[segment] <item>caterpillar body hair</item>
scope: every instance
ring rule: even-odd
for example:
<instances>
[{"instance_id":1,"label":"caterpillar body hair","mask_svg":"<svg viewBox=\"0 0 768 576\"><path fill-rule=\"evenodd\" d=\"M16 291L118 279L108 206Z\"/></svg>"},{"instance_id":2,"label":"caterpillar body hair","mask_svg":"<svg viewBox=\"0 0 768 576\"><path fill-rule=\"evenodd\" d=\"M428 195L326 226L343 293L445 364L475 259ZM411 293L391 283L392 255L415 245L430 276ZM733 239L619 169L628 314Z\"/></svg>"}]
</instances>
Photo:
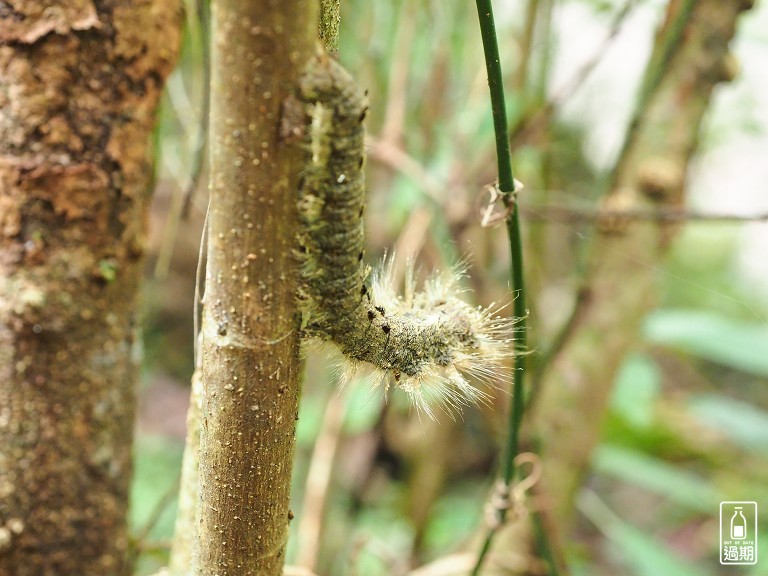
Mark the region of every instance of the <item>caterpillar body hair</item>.
<instances>
[{"instance_id":1,"label":"caterpillar body hair","mask_svg":"<svg viewBox=\"0 0 768 576\"><path fill-rule=\"evenodd\" d=\"M405 291L402 295L394 288L391 261L374 273L364 260L364 229L365 191L364 120L367 109L366 95L358 88L350 75L335 61L321 54L310 63L299 84L299 100L303 103L305 166L298 190L299 226L297 255L301 272L299 294L306 336L334 343L345 360L344 381L363 371L373 372L375 382L387 389L391 382L408 393L417 409L433 417L432 405L440 405L449 413L463 405L483 400L488 395L475 384L494 385L510 375L507 365L513 351L511 339L513 321L499 317L498 310L472 307L461 299L456 284L461 270L453 269L432 277L421 292L416 292L411 272L407 276Z\"/></svg>"}]
</instances>

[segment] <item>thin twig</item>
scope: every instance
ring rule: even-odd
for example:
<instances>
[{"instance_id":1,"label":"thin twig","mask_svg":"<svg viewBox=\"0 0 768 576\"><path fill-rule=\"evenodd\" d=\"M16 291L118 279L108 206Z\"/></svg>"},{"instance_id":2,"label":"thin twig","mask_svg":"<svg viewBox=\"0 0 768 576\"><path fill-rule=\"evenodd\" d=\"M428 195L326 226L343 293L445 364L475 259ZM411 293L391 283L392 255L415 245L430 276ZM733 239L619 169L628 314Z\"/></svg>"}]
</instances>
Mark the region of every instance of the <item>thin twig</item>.
<instances>
[{"instance_id":1,"label":"thin twig","mask_svg":"<svg viewBox=\"0 0 768 576\"><path fill-rule=\"evenodd\" d=\"M657 209L651 209L603 210L598 208L586 207L561 206L552 204L534 206L520 206L521 213L527 220L538 221L552 221L570 224L599 221L605 219L619 219L623 221L685 222L697 221L714 222L761 222L768 221L768 213L746 214L742 215L738 214L711 213L692 211L680 208L661 207Z\"/></svg>"},{"instance_id":2,"label":"thin twig","mask_svg":"<svg viewBox=\"0 0 768 576\"><path fill-rule=\"evenodd\" d=\"M201 233L195 277L195 284L193 310L193 351L194 365L198 367L199 351L201 345L200 330L200 305L202 304L201 293L203 271L205 267L205 250L207 246L207 232L210 207L211 202L209 198Z\"/></svg>"},{"instance_id":3,"label":"thin twig","mask_svg":"<svg viewBox=\"0 0 768 576\"><path fill-rule=\"evenodd\" d=\"M165 492L157 502L143 526L137 532L135 538L139 547L147 539L150 533L158 523L163 514L171 503L177 496L179 489L180 474L171 482Z\"/></svg>"},{"instance_id":4,"label":"thin twig","mask_svg":"<svg viewBox=\"0 0 768 576\"><path fill-rule=\"evenodd\" d=\"M522 35L519 42L521 55L519 61L518 67L513 78L514 82L512 90L517 92L526 93L526 84L529 74L530 63L532 58L536 23L540 0L528 0L525 10L525 22Z\"/></svg>"},{"instance_id":5,"label":"thin twig","mask_svg":"<svg viewBox=\"0 0 768 576\"><path fill-rule=\"evenodd\" d=\"M419 189L423 191L436 202L440 203L445 195L445 186L433 177L428 171L425 166L392 141L370 137L366 137L366 150L370 158L392 168L411 179L419 185Z\"/></svg>"},{"instance_id":6,"label":"thin twig","mask_svg":"<svg viewBox=\"0 0 768 576\"><path fill-rule=\"evenodd\" d=\"M180 75L178 80L179 90L172 90L170 82L168 94L186 137L192 138L191 164L185 173L175 180L183 182L180 190L174 190L169 208L163 237L154 269L155 278L164 279L169 271L178 233L180 222L188 218L194 192L198 189L201 177L204 172L204 161L207 151L209 103L209 86L210 68L208 50L208 2L203 0L187 0L184 5L187 16L187 32L190 37L189 43L194 47L200 46L199 60L203 63L203 76L201 85L200 105L201 109L199 117L188 120L180 111L192 107L184 87L184 82ZM167 168L171 156L166 150L163 157Z\"/></svg>"},{"instance_id":7,"label":"thin twig","mask_svg":"<svg viewBox=\"0 0 768 576\"><path fill-rule=\"evenodd\" d=\"M635 142L638 129L644 116L648 111L650 99L657 91L659 85L663 78L669 62L682 41L684 28L690 19L696 0L683 0L674 18L669 24L668 28L662 28L663 34L659 41L658 48L654 49L640 88L637 103L627 129L617 164L611 175L611 179L608 183L607 190L614 190L617 179L622 172L623 164L629 157L628 151Z\"/></svg>"},{"instance_id":8,"label":"thin twig","mask_svg":"<svg viewBox=\"0 0 768 576\"><path fill-rule=\"evenodd\" d=\"M171 503L178 495L180 475L178 475L154 506L143 526L141 526L131 540L130 548L127 554L129 565L135 566L140 554L145 553L153 547L157 547L158 543L147 543L149 535L161 518L163 514ZM161 543L161 546L165 549L169 549L171 544Z\"/></svg>"},{"instance_id":9,"label":"thin twig","mask_svg":"<svg viewBox=\"0 0 768 576\"><path fill-rule=\"evenodd\" d=\"M615 15L610 24L608 33L599 47L594 53L591 58L584 63L563 86L552 99L551 104L556 107L560 106L583 85L586 80L597 66L602 61L610 46L618 35L625 21L639 0L628 0Z\"/></svg>"},{"instance_id":10,"label":"thin twig","mask_svg":"<svg viewBox=\"0 0 768 576\"><path fill-rule=\"evenodd\" d=\"M577 70L573 74L551 98L521 118L519 124L510 131L518 137L538 130L541 124L546 122L586 81L597 66L608 52L608 49L618 35L624 23L639 0L628 0L616 14L610 24L608 33L599 47L590 58Z\"/></svg>"},{"instance_id":11,"label":"thin twig","mask_svg":"<svg viewBox=\"0 0 768 576\"><path fill-rule=\"evenodd\" d=\"M388 79L387 103L379 139L386 144L398 145L401 140L404 128L407 105L407 94L408 76L412 59L412 47L415 26L414 19L410 13L411 3L406 2L401 4L397 28L394 53Z\"/></svg>"},{"instance_id":12,"label":"thin twig","mask_svg":"<svg viewBox=\"0 0 768 576\"><path fill-rule=\"evenodd\" d=\"M193 153L189 179L183 195L183 200L181 212L181 218L186 219L189 214L193 196L199 185L200 180L204 171L204 162L207 150L210 106L210 59L209 40L210 36L209 25L210 19L209 2L202 0L196 0L195 5L198 27L198 34L196 39L200 47L200 59L202 63L202 72L203 76L201 86L199 127ZM188 26L193 29L191 15Z\"/></svg>"},{"instance_id":13,"label":"thin twig","mask_svg":"<svg viewBox=\"0 0 768 576\"><path fill-rule=\"evenodd\" d=\"M323 520L331 482L334 461L342 431L346 405L344 390L340 389L337 394L332 394L326 406L325 414L319 436L315 444L308 471L302 508L302 515L298 530L300 546L296 564L316 572L321 547Z\"/></svg>"}]
</instances>

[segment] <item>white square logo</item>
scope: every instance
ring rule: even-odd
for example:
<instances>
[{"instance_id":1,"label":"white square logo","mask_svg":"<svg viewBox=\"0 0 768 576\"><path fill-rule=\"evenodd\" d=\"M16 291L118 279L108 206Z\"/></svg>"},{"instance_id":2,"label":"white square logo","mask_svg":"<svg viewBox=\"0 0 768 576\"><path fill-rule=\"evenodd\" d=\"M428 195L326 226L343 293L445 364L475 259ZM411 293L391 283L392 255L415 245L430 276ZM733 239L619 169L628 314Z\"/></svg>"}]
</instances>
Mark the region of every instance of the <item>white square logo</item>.
<instances>
[{"instance_id":1,"label":"white square logo","mask_svg":"<svg viewBox=\"0 0 768 576\"><path fill-rule=\"evenodd\" d=\"M720 564L725 565L755 565L757 561L757 502L745 502L727 501L720 503Z\"/></svg>"}]
</instances>

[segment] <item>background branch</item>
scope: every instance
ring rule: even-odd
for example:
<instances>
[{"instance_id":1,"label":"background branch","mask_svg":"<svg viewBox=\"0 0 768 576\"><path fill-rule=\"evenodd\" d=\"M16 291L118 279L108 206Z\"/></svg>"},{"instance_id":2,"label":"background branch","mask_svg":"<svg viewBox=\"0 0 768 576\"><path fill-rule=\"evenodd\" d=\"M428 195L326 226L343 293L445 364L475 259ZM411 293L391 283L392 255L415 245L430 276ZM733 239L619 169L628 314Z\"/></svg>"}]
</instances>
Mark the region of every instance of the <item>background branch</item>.
<instances>
[{"instance_id":1,"label":"background branch","mask_svg":"<svg viewBox=\"0 0 768 576\"><path fill-rule=\"evenodd\" d=\"M546 465L541 494L548 506L545 512L554 521L546 523L567 534L573 520L573 500L589 465L590 453L598 438L603 413L620 362L636 337L640 322L651 307L655 290L655 275L653 266L636 266L637 261L652 263L660 261L676 228L644 220L628 226L620 221L596 231L578 306L566 337L542 375L540 397L533 421ZM700 0L688 12L680 2L671 2L657 41L644 85L649 87L637 116L644 119L630 130L615 170L614 186L602 204L605 209L675 211L683 202L687 165L696 148L701 120L709 105L712 90L717 83L731 78L728 48L739 14L750 6L749 2L720 3L714 0ZM656 66L660 58L668 62L661 70ZM671 41L677 48L669 51Z\"/></svg>"}]
</instances>

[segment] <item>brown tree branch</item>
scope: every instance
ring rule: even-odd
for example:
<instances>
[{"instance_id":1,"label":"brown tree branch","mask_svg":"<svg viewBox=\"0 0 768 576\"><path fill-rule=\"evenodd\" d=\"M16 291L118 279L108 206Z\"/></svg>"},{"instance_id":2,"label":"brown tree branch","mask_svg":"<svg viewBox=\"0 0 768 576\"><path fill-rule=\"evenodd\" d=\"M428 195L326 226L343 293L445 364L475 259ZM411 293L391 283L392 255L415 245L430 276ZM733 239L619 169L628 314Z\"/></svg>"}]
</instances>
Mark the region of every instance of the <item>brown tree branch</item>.
<instances>
[{"instance_id":1,"label":"brown tree branch","mask_svg":"<svg viewBox=\"0 0 768 576\"><path fill-rule=\"evenodd\" d=\"M574 224L588 223L599 224L608 220L629 223L647 221L661 223L715 222L730 223L743 223L768 221L768 213L762 212L751 214L735 214L693 211L684 208L663 206L646 208L614 209L603 209L597 208L568 206L556 204L528 205L521 203L520 212L526 220L532 221L553 222L565 224Z\"/></svg>"},{"instance_id":2,"label":"brown tree branch","mask_svg":"<svg viewBox=\"0 0 768 576\"><path fill-rule=\"evenodd\" d=\"M299 385L299 318L296 299L296 267L293 254L297 227L296 194L303 152L280 138L281 113L315 47L318 17L316 1L294 0L276 3L215 0L212 4L210 171L211 200L208 224L208 262L203 315L201 436L200 440L198 518L193 557L194 575L278 575L282 571L290 512L288 508Z\"/></svg>"}]
</instances>

